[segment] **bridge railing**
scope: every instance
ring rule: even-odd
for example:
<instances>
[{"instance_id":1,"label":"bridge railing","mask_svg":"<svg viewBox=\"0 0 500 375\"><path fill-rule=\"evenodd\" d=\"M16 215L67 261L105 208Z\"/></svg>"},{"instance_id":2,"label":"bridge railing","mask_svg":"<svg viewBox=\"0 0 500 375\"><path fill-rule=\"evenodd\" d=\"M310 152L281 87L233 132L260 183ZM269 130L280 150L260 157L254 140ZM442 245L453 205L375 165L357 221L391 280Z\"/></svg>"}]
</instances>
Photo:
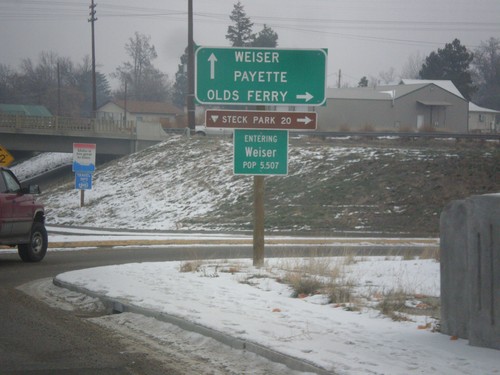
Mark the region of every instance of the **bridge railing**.
<instances>
[{"instance_id":1,"label":"bridge railing","mask_svg":"<svg viewBox=\"0 0 500 375\"><path fill-rule=\"evenodd\" d=\"M67 134L73 132L95 134L122 135L129 136L136 134L136 125L134 121L116 121L108 119L79 118L59 117L60 116L47 117L16 115L0 113L0 129L11 132L33 131L51 134Z\"/></svg>"}]
</instances>

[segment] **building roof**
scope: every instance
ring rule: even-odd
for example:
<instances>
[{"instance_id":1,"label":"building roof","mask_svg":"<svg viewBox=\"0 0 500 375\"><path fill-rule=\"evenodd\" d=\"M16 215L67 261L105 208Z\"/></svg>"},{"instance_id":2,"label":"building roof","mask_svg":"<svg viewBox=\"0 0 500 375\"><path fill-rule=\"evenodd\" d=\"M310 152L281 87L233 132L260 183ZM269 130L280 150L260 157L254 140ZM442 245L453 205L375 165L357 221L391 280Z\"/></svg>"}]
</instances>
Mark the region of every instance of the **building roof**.
<instances>
[{"instance_id":1,"label":"building roof","mask_svg":"<svg viewBox=\"0 0 500 375\"><path fill-rule=\"evenodd\" d=\"M435 85L440 87L445 90L450 92L459 97L465 100L463 96L451 80L429 80L409 79L402 79L403 84L405 85L422 84L422 83L427 84L435 84Z\"/></svg>"},{"instance_id":2,"label":"building roof","mask_svg":"<svg viewBox=\"0 0 500 375\"><path fill-rule=\"evenodd\" d=\"M349 99L372 100L393 100L406 95L412 92L421 89L429 84L421 83L420 84L404 85L391 85L374 87L340 88L333 88L327 89L327 98L336 99Z\"/></svg>"},{"instance_id":3,"label":"building roof","mask_svg":"<svg viewBox=\"0 0 500 375\"><path fill-rule=\"evenodd\" d=\"M492 109L481 107L471 102L469 102L469 112L478 112L496 114L500 114L500 111Z\"/></svg>"},{"instance_id":4,"label":"building roof","mask_svg":"<svg viewBox=\"0 0 500 375\"><path fill-rule=\"evenodd\" d=\"M170 103L164 102L147 102L139 101L127 100L126 107L127 105L127 112L137 114L146 114L169 115L179 115L183 113L183 111L177 107ZM123 109L125 108L125 100L111 100L104 104L103 106L108 103L111 102Z\"/></svg>"},{"instance_id":5,"label":"building roof","mask_svg":"<svg viewBox=\"0 0 500 375\"><path fill-rule=\"evenodd\" d=\"M48 109L44 106L40 105L29 105L7 104L0 104L0 112L13 115L35 116L40 117L52 117L52 115Z\"/></svg>"},{"instance_id":6,"label":"building roof","mask_svg":"<svg viewBox=\"0 0 500 375\"><path fill-rule=\"evenodd\" d=\"M402 80L403 84L372 87L340 88L331 88L327 89L327 98L334 99L347 99L370 100L394 100L430 85L434 85L452 94L457 96L465 101L465 99L451 81L437 80L409 80L405 79ZM450 105L450 103L440 104L435 103L430 105Z\"/></svg>"}]
</instances>

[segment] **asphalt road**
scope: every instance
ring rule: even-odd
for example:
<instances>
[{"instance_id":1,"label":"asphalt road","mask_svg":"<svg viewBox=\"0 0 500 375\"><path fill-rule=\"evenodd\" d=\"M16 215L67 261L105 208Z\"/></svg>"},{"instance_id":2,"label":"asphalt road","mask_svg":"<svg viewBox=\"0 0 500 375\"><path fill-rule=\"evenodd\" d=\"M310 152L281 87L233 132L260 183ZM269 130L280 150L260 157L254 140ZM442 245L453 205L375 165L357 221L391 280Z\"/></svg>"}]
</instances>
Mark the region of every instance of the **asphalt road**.
<instances>
[{"instance_id":1,"label":"asphalt road","mask_svg":"<svg viewBox=\"0 0 500 375\"><path fill-rule=\"evenodd\" d=\"M171 375L208 374L218 375L239 374L221 364L210 362L212 357L198 358L190 348L181 353L177 348L162 347L153 353L150 346L90 322L87 316L53 307L22 292L18 287L40 280L49 280L63 272L86 268L116 264L197 259L209 259L252 258L252 246L224 246L182 247L134 247L77 251L50 251L42 262L34 264L22 263L16 253L0 255L0 375L23 374L31 375L84 374L137 374L146 375L167 374ZM318 255L342 255L343 249L300 247L273 246L266 248L266 257L281 256L300 256L308 253ZM253 374L291 374L290 370L278 371L272 363L259 371L253 366ZM361 254L387 253L387 249L377 247L356 249ZM236 363L243 362L245 358L235 358ZM416 248L409 251L421 251Z\"/></svg>"},{"instance_id":2,"label":"asphalt road","mask_svg":"<svg viewBox=\"0 0 500 375\"><path fill-rule=\"evenodd\" d=\"M199 353L196 346L177 338L175 330L171 332L181 344L173 345L155 342L141 335L135 336L121 326L119 315L113 315L119 319L107 327L96 323L88 318L110 320L105 315L101 318L77 310L67 311L32 297L20 290L21 285L26 291L26 285L51 284L50 279L63 272L80 269L114 264L199 259L252 258L252 246L186 247L155 248L147 247L112 249L101 248L97 250L75 251L50 251L42 262L34 264L23 263L16 254L0 254L0 375L91 375L133 374L138 375L198 375L202 374L221 375L238 375L250 372L256 375L294 375L299 374L282 365L259 358L258 363L244 351L236 351L222 348L220 344L210 344ZM283 247L273 247L266 250L267 256L282 256L291 251ZM301 250L293 250L293 254L298 255Z\"/></svg>"},{"instance_id":3,"label":"asphalt road","mask_svg":"<svg viewBox=\"0 0 500 375\"><path fill-rule=\"evenodd\" d=\"M107 330L91 323L74 313L54 308L25 294L16 288L21 285L38 279L51 278L62 272L104 265L136 262L178 260L202 257L207 258L226 255L233 257L252 254L249 247L241 250L202 248L191 251L185 247L156 249L147 248L103 249L90 251L50 252L42 262L37 264L28 264L21 262L16 254L0 254L0 375L15 374L51 375L64 374L144 374L181 374L200 373L200 364L185 363L186 359L179 360L173 352L160 360L153 356L149 356L147 350L129 349L133 344L112 334Z\"/></svg>"}]
</instances>

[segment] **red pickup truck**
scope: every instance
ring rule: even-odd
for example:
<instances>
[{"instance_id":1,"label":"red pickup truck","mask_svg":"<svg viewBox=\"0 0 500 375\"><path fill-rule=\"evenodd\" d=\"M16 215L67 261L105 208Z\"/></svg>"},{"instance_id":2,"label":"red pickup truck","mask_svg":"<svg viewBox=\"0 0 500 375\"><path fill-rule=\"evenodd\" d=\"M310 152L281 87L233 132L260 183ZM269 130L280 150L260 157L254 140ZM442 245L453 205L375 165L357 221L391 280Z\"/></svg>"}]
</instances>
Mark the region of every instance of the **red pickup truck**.
<instances>
[{"instance_id":1,"label":"red pickup truck","mask_svg":"<svg viewBox=\"0 0 500 375\"><path fill-rule=\"evenodd\" d=\"M36 202L34 195L40 193L38 185L30 185L26 187L22 187L20 183L12 171L4 167L0 167L0 245L14 246L18 246L18 253L21 259L26 262L37 262L42 260L47 252L48 240L47 232L45 226L45 215L43 205Z\"/></svg>"}]
</instances>

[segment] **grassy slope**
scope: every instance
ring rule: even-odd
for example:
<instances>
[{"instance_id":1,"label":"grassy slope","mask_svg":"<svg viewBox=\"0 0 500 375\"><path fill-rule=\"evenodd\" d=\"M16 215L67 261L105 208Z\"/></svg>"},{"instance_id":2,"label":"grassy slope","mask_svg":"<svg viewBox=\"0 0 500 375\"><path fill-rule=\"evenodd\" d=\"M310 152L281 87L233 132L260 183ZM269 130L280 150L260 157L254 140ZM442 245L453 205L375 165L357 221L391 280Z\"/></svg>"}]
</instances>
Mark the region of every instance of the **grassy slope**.
<instances>
[{"instance_id":1,"label":"grassy slope","mask_svg":"<svg viewBox=\"0 0 500 375\"><path fill-rule=\"evenodd\" d=\"M398 141L341 141L310 140L292 142L290 149L290 168L288 177L266 177L266 228L286 231L307 229L316 233L336 231L362 230L379 232L406 233L416 235L437 235L439 228L439 215L445 205L452 200L465 198L471 195L500 192L500 152L498 147L481 143L462 143L435 141L404 142ZM230 223L248 223L251 219L252 192L233 203L221 202L217 211L218 220ZM331 149L336 144L343 152L337 153Z\"/></svg>"},{"instance_id":2,"label":"grassy slope","mask_svg":"<svg viewBox=\"0 0 500 375\"><path fill-rule=\"evenodd\" d=\"M289 154L289 175L284 177L272 176L266 178L266 230L323 234L332 234L341 231L362 231L399 234L436 236L439 232L439 215L446 204L452 200L466 198L472 194L500 193L500 148L498 143L439 141L361 140L331 140L304 138L291 140ZM252 177L232 175L232 143L228 138L194 137L190 139L175 137L166 142L99 167L95 175L94 189L86 194L86 207L78 208L73 178L69 178L44 193L50 223L124 228L233 230L252 229L253 200Z\"/></svg>"}]
</instances>

